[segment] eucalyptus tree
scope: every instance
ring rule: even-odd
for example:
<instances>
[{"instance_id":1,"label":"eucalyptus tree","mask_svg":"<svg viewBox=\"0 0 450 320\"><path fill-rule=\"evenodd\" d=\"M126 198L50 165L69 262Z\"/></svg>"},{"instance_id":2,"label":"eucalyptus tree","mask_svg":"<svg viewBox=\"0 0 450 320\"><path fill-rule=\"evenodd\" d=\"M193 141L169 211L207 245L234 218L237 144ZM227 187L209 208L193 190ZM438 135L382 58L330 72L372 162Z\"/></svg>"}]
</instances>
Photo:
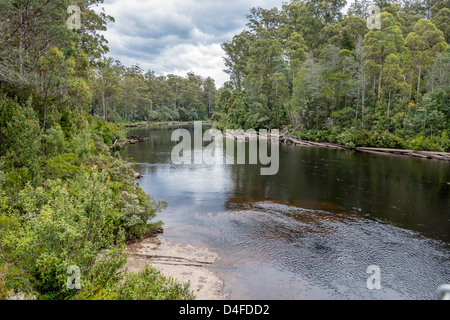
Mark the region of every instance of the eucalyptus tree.
<instances>
[{"instance_id":1,"label":"eucalyptus tree","mask_svg":"<svg viewBox=\"0 0 450 320\"><path fill-rule=\"evenodd\" d=\"M381 21L381 28L370 30L366 35L363 42L366 53L366 57L372 61L374 65L378 66L379 70L378 74L374 74L373 78L375 88L375 81L378 83L378 99L380 99L382 94L383 69L386 58L391 54L397 54L401 52L402 47L404 40L400 27L397 25L393 15L387 12L382 12L380 17Z\"/></svg>"},{"instance_id":2,"label":"eucalyptus tree","mask_svg":"<svg viewBox=\"0 0 450 320\"><path fill-rule=\"evenodd\" d=\"M417 76L418 80L416 94L420 95L421 84L423 71L433 60L439 53L444 51L446 45L443 33L429 20L421 19L415 25L413 31L408 36L405 41L405 47L411 51L413 60L417 68Z\"/></svg>"}]
</instances>

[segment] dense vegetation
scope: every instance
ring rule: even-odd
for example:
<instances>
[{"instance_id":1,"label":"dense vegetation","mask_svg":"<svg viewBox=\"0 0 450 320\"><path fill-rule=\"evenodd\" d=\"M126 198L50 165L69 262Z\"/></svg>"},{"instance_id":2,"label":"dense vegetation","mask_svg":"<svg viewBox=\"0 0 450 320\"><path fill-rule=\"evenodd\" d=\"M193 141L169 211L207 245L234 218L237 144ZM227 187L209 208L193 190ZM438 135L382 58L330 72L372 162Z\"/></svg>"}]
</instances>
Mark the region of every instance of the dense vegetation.
<instances>
[{"instance_id":1,"label":"dense vegetation","mask_svg":"<svg viewBox=\"0 0 450 320\"><path fill-rule=\"evenodd\" d=\"M223 45L226 68L231 80L218 90L213 79L189 73L184 77L174 75L160 76L136 66L127 67L107 56L107 41L100 33L113 18L92 9L103 0L0 0L0 300L19 292L40 299L191 299L190 287L164 277L151 268L137 274L122 273L127 257L125 247L126 241L150 235L161 222L150 222L165 204L152 199L135 183L132 167L109 148L114 142L126 139L121 123L139 121L173 121L214 120L219 128L284 128L303 139L334 142L351 146L375 146L450 151L450 89L449 0L406 1L375 0L381 11L381 29L368 30L367 0L355 1L346 14L342 13L346 0L296 0L284 4L282 10L253 8L248 16L247 29ZM81 10L81 29L72 30L66 26L68 6L76 4ZM69 266L78 266L81 271L81 289L70 290L67 284Z\"/></svg>"},{"instance_id":2,"label":"dense vegetation","mask_svg":"<svg viewBox=\"0 0 450 320\"><path fill-rule=\"evenodd\" d=\"M111 58L105 58L99 64L95 71L92 83L92 87L94 95L92 113L100 115L103 119L117 123L143 121L155 122L208 120L213 114L213 109L217 103L217 91L214 80L210 77L204 78L191 72L185 77L170 74L166 76L158 76L152 71L145 72L137 65L126 67L118 61Z\"/></svg>"},{"instance_id":3,"label":"dense vegetation","mask_svg":"<svg viewBox=\"0 0 450 320\"><path fill-rule=\"evenodd\" d=\"M81 8L83 27L76 31L66 27L68 1L16 0L0 0L0 263L0 300L18 294L39 299L189 299L193 297L188 286L162 276L155 270L149 268L138 274L123 273L127 259L126 242L151 234L162 223L150 221L165 204L152 199L135 183L133 167L109 150L114 142L126 140L124 129L105 121L91 112L95 93L96 70L102 66L103 55L107 52L106 40L98 34L112 18L102 13L98 15L90 8L100 1L70 1ZM67 284L71 265L80 268L81 287L71 290Z\"/></svg>"},{"instance_id":4,"label":"dense vegetation","mask_svg":"<svg viewBox=\"0 0 450 320\"><path fill-rule=\"evenodd\" d=\"M220 91L219 106L221 117L219 128L278 128L288 126L289 131L303 139L339 143L352 147L365 146L407 148L426 150L450 151L449 129L450 125L450 56L449 37L450 13L448 0L429 0L425 1L405 0L394 1L378 0L372 2L381 8L381 29L369 29L367 22L369 1L359 0L352 3L347 13L341 13L347 1L339 0L318 1L314 0L295 0L284 4L282 10L254 8L248 16L247 29L222 45L226 55L225 60L231 83Z\"/></svg>"}]
</instances>

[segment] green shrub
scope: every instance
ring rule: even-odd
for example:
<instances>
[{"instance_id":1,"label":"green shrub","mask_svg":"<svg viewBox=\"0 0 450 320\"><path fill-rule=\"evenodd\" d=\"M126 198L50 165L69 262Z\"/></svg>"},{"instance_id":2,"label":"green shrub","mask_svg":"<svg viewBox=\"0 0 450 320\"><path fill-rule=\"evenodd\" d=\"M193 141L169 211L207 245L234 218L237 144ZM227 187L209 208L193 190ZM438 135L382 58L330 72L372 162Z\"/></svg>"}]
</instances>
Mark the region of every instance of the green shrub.
<instances>
[{"instance_id":1,"label":"green shrub","mask_svg":"<svg viewBox=\"0 0 450 320\"><path fill-rule=\"evenodd\" d=\"M77 294L74 298L76 300L127 300L131 301L146 300L192 300L196 297L190 289L190 283L182 283L172 278L165 277L157 270L151 267L147 267L139 273L127 273L118 279L101 284L97 283L91 283Z\"/></svg>"},{"instance_id":2,"label":"green shrub","mask_svg":"<svg viewBox=\"0 0 450 320\"><path fill-rule=\"evenodd\" d=\"M449 136L447 131L445 131L439 136L430 137L422 133L413 139L408 141L407 143L407 147L415 151L431 151L450 152L450 141Z\"/></svg>"},{"instance_id":3,"label":"green shrub","mask_svg":"<svg viewBox=\"0 0 450 320\"><path fill-rule=\"evenodd\" d=\"M37 162L39 153L41 132L38 118L31 105L31 99L26 105L21 105L17 102L8 98L0 97L0 157L3 157L8 164L17 167L26 167L35 173L38 169Z\"/></svg>"},{"instance_id":4,"label":"green shrub","mask_svg":"<svg viewBox=\"0 0 450 320\"><path fill-rule=\"evenodd\" d=\"M45 143L45 150L47 155L51 155L51 156L59 154L64 152L65 148L65 136L63 131L60 125L56 125L55 127L51 128L46 131L46 135L43 136Z\"/></svg>"},{"instance_id":5,"label":"green shrub","mask_svg":"<svg viewBox=\"0 0 450 320\"><path fill-rule=\"evenodd\" d=\"M183 284L171 278L161 275L159 271L153 268L148 267L141 272L136 274L132 273L128 274L123 285L120 289L119 299L122 300L192 300L195 298L189 284Z\"/></svg>"},{"instance_id":6,"label":"green shrub","mask_svg":"<svg viewBox=\"0 0 450 320\"><path fill-rule=\"evenodd\" d=\"M119 239L121 230L117 225L120 214L116 209L112 201L112 190L107 186L108 176L93 170L88 170L78 175L76 179L72 179L65 182L60 180L47 180L45 188L40 187L34 188L29 185L20 193L20 203L24 213L23 218L26 223L23 233L9 234L9 241L16 244L21 263L26 266L30 277L34 279L34 289L38 292L40 299L68 299L76 293L67 288L67 268L73 265L81 267L83 283L89 283L95 275L95 269L104 264L104 260L96 261L101 249L112 249L124 242ZM120 255L116 254L115 260L120 262Z\"/></svg>"},{"instance_id":7,"label":"green shrub","mask_svg":"<svg viewBox=\"0 0 450 320\"><path fill-rule=\"evenodd\" d=\"M46 162L46 166L47 176L54 179L61 178L67 178L74 177L74 174L78 171L79 161L77 154L62 154L50 159Z\"/></svg>"}]
</instances>

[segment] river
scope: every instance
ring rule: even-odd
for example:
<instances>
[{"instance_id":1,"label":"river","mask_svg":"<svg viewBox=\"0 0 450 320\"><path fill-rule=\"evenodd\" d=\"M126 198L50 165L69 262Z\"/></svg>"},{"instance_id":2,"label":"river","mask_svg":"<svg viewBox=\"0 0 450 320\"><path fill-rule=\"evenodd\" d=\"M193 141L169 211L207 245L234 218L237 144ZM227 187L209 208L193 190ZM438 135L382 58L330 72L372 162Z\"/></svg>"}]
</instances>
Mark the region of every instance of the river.
<instances>
[{"instance_id":1,"label":"river","mask_svg":"<svg viewBox=\"0 0 450 320\"><path fill-rule=\"evenodd\" d=\"M164 238L182 243L203 246L219 254L219 258L211 268L223 280L232 300L305 300L314 299L365 300L369 299L424 300L436 299L435 291L439 285L450 283L450 165L444 162L335 150L280 145L280 170L275 176L261 176L259 165L177 165L172 162L171 151L177 143L171 141L171 134L176 127L160 128L134 128L128 133L149 138L146 142L126 147L122 152L123 158L132 158L136 163L136 171L145 176L137 183L154 198L167 201L169 207L156 217L164 222ZM368 289L368 282L372 283L374 275L382 287L372 290ZM378 266L379 274L368 273L369 266Z\"/></svg>"}]
</instances>

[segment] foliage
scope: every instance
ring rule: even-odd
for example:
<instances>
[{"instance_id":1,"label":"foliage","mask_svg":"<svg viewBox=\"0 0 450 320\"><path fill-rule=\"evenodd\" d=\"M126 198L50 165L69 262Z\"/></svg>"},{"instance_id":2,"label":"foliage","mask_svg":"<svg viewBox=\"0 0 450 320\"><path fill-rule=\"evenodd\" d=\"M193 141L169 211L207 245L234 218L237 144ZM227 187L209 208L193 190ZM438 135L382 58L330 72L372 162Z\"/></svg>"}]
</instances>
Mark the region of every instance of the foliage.
<instances>
[{"instance_id":1,"label":"foliage","mask_svg":"<svg viewBox=\"0 0 450 320\"><path fill-rule=\"evenodd\" d=\"M323 2L307 0L299 0L284 4L282 10L274 9L253 8L248 16L248 29L224 44L226 71L230 76L232 90L224 89L218 105L221 116L217 127L223 129L228 128L257 129L263 127L279 129L284 126L291 126L300 138L340 143L352 147L360 145L378 147L402 148L412 144L416 148L443 150L445 144L438 141L449 126L448 80L450 47L446 41L448 26L448 10L443 2L436 1L427 8L411 2L394 3L387 1L375 2L382 9L380 14L381 28L367 29L367 22L369 1L356 1L351 5L346 15L341 15L342 1Z\"/></svg>"},{"instance_id":2,"label":"foliage","mask_svg":"<svg viewBox=\"0 0 450 320\"><path fill-rule=\"evenodd\" d=\"M23 106L16 101L5 97L0 97L0 156L8 163L16 167L25 167L33 172L37 170L36 163L39 153L40 140L35 138L40 135L39 123L35 112L32 107L32 101L30 100Z\"/></svg>"},{"instance_id":3,"label":"foliage","mask_svg":"<svg viewBox=\"0 0 450 320\"><path fill-rule=\"evenodd\" d=\"M94 93L93 102L93 110L95 114L101 116L103 120L115 122L162 121L181 121L208 120L216 106L218 93L214 81L211 77L204 78L191 72L184 78L176 75L156 76L153 71L144 72L138 64L127 68L118 61L111 58L105 58L99 64L90 80L90 85Z\"/></svg>"},{"instance_id":4,"label":"foliage","mask_svg":"<svg viewBox=\"0 0 450 320\"><path fill-rule=\"evenodd\" d=\"M131 300L135 301L142 300L192 300L195 298L193 293L190 289L189 283L183 284L171 278L164 277L158 270L147 266L144 270L139 273L129 273L119 279L122 281L111 281L107 283L99 284L91 284L91 287L83 290L75 296L75 300Z\"/></svg>"}]
</instances>

